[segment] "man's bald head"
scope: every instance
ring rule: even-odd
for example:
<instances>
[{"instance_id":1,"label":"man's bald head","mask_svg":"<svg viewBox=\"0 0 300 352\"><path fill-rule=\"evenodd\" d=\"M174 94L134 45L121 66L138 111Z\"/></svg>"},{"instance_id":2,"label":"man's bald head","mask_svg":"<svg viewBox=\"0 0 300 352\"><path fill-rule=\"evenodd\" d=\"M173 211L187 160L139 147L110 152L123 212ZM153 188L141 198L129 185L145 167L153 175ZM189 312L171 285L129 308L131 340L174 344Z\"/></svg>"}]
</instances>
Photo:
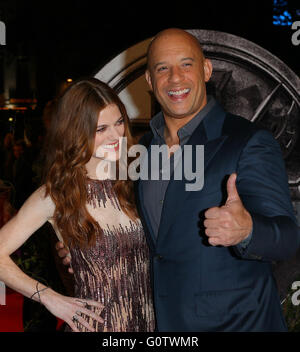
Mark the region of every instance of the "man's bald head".
<instances>
[{"instance_id":1,"label":"man's bald head","mask_svg":"<svg viewBox=\"0 0 300 352\"><path fill-rule=\"evenodd\" d=\"M199 50L199 54L203 60L204 57L202 48L197 38L188 32L184 30L177 28L170 28L161 31L153 38L148 47L147 54L147 65L149 70L149 67L153 52L157 49L159 50L160 46L163 45L163 42L171 38L177 37L179 41L182 40L190 42L190 45L192 45Z\"/></svg>"},{"instance_id":2,"label":"man's bald head","mask_svg":"<svg viewBox=\"0 0 300 352\"><path fill-rule=\"evenodd\" d=\"M152 41L148 50L148 65L145 76L150 88L153 92L160 105L164 115L165 120L178 125L178 121L180 120L179 124L186 123L196 115L205 105L207 101L206 96L206 88L205 83L210 79L212 72L212 65L209 59L204 58L201 46L197 39L189 33L180 29L172 28L159 32Z\"/></svg>"}]
</instances>

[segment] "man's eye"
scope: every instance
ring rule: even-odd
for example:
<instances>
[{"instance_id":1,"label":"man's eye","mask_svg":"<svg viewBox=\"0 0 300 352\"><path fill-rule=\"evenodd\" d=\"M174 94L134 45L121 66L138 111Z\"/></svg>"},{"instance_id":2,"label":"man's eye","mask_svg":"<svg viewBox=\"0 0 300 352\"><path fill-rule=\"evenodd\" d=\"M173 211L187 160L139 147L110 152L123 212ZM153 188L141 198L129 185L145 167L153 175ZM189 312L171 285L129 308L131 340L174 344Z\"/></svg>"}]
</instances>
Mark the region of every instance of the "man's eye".
<instances>
[{"instance_id":1,"label":"man's eye","mask_svg":"<svg viewBox=\"0 0 300 352\"><path fill-rule=\"evenodd\" d=\"M157 69L158 72L161 72L168 69L167 68L166 66L162 66Z\"/></svg>"},{"instance_id":2,"label":"man's eye","mask_svg":"<svg viewBox=\"0 0 300 352\"><path fill-rule=\"evenodd\" d=\"M190 63L184 63L183 66L185 67L192 66L192 64Z\"/></svg>"}]
</instances>

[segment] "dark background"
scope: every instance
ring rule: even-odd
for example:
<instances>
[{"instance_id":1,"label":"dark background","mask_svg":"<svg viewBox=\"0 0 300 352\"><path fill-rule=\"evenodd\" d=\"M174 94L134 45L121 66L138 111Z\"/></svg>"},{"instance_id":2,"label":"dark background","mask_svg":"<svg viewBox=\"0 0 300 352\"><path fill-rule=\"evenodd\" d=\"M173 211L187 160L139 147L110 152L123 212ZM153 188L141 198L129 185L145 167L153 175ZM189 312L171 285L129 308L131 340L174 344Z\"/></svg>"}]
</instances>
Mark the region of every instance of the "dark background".
<instances>
[{"instance_id":1,"label":"dark background","mask_svg":"<svg viewBox=\"0 0 300 352\"><path fill-rule=\"evenodd\" d=\"M294 46L291 41L291 37L294 31L288 26L273 26L273 0L249 1L218 1L214 0L204 1L151 1L139 2L123 1L119 3L114 1L50 0L43 1L29 0L20 1L14 0L0 0L0 20L5 22L7 31L6 48L13 55L29 55L35 57L36 63L38 105L42 105L54 96L58 85L68 77L74 79L97 72L108 61L127 48L145 39L151 37L164 28L175 27L186 29L210 29L234 34L250 40L268 50L282 60L294 71L300 74L300 46ZM286 6L293 17L293 21L299 20L296 15L297 1L289 0Z\"/></svg>"}]
</instances>

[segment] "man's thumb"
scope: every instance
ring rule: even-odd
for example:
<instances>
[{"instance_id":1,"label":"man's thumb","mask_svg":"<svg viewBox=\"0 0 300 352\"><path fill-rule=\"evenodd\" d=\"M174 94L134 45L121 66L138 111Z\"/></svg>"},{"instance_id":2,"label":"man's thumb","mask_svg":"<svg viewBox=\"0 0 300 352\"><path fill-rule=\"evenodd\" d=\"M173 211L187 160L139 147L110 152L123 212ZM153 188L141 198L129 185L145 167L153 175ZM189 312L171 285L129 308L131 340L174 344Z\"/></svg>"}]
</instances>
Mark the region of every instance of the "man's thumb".
<instances>
[{"instance_id":1,"label":"man's thumb","mask_svg":"<svg viewBox=\"0 0 300 352\"><path fill-rule=\"evenodd\" d=\"M236 186L236 181L237 175L238 174L235 173L231 174L227 182L227 199L226 203L233 201L240 200L240 199Z\"/></svg>"}]
</instances>

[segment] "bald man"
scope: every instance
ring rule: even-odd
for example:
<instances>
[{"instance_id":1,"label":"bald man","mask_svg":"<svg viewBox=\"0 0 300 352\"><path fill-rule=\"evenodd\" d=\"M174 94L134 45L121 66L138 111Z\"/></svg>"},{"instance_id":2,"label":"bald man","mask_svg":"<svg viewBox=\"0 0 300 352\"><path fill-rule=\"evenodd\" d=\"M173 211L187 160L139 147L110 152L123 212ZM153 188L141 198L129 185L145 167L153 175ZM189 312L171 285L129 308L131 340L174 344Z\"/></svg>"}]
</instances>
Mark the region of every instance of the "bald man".
<instances>
[{"instance_id":1,"label":"bald man","mask_svg":"<svg viewBox=\"0 0 300 352\"><path fill-rule=\"evenodd\" d=\"M271 262L287 258L294 254L300 243L300 236L290 199L286 173L279 146L270 133L259 129L246 119L225 112L218 102L212 97L207 96L205 83L209 81L213 70L211 61L204 57L200 44L194 36L180 29L170 29L160 32L149 45L146 80L163 110L150 121L151 132L143 137L141 142L150 149L150 145L186 146L204 145L204 184L201 190L188 192L185 187L189 180L155 180L140 180L136 186L138 207L145 229L152 255L154 298L158 331L287 331L282 312L275 282L272 275ZM194 154L191 167L197 162Z\"/></svg>"}]
</instances>

